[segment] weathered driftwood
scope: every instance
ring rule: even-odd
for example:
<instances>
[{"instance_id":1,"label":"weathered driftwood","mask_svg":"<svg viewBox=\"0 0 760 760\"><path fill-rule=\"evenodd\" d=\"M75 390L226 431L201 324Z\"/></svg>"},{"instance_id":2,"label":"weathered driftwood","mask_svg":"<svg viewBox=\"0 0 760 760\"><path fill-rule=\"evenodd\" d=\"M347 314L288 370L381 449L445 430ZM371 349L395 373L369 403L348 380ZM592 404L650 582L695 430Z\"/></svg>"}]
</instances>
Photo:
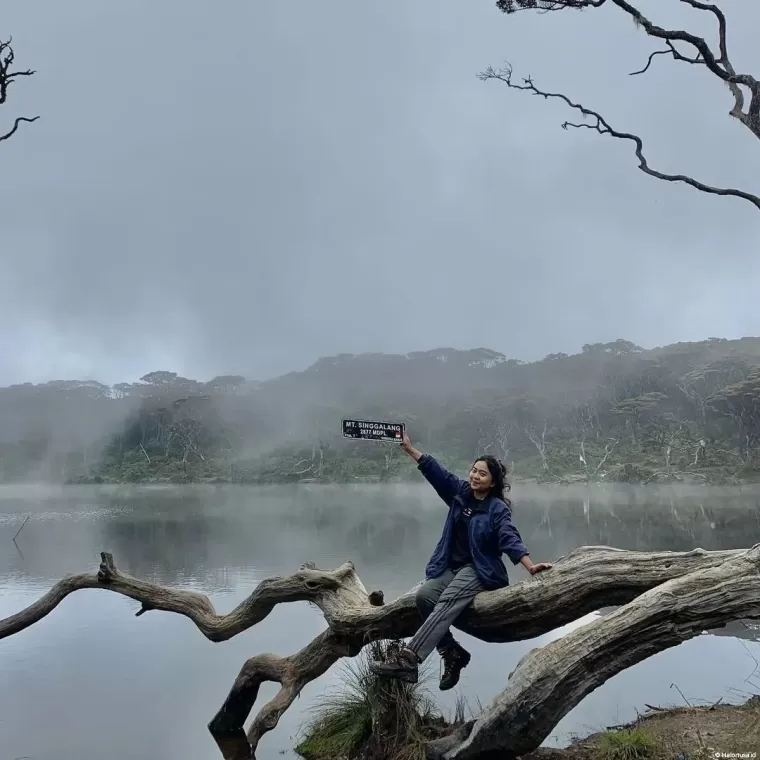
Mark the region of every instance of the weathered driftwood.
<instances>
[{"instance_id":1,"label":"weathered driftwood","mask_svg":"<svg viewBox=\"0 0 760 760\"><path fill-rule=\"evenodd\" d=\"M718 566L696 571L653 588L610 614L581 627L541 648L534 649L522 658L511 675L507 687L478 718L450 741L444 740L431 745L428 757L445 760L505 760L536 749L550 734L559 721L587 695L617 673L655 654L736 619L760 618L760 549L758 545Z\"/></svg>"},{"instance_id":2,"label":"weathered driftwood","mask_svg":"<svg viewBox=\"0 0 760 760\"><path fill-rule=\"evenodd\" d=\"M84 587L112 590L142 603L138 615L157 609L187 616L210 641L225 641L264 619L278 603L308 601L320 608L329 628L296 654L284 657L271 654L256 655L244 664L225 702L208 727L217 735L237 735L250 714L262 683L270 680L282 685L277 695L260 709L247 734L254 749L264 734L276 727L280 717L307 684L322 675L340 658L358 655L364 645L374 640L412 636L420 623L411 592L384 606L377 606L377 593L369 595L349 562L332 571L323 571L307 564L291 576L266 579L230 613L218 614L205 594L173 589L136 579L116 569L111 555L103 552L99 572L69 576L58 582L47 594L21 612L0 621L0 639L19 632L45 617L69 594ZM480 594L457 627L486 642L505 642L532 638L558 628L602 607L623 605L663 583L743 557L743 550L708 552L698 549L688 552L634 552L604 547L582 547L559 559L550 570L504 589ZM482 731L476 726L469 741L474 743ZM540 711L530 719L543 724ZM545 714L552 715L550 698ZM507 692L514 687L514 677Z\"/></svg>"}]
</instances>

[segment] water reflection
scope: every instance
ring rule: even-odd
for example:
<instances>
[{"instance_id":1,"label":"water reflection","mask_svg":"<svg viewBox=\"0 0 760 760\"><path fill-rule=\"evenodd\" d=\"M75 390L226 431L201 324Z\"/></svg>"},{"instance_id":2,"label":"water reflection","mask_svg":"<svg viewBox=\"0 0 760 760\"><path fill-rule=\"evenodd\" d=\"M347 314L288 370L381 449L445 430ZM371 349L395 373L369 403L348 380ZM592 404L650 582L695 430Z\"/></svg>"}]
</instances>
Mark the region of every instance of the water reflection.
<instances>
[{"instance_id":1,"label":"water reflection","mask_svg":"<svg viewBox=\"0 0 760 760\"><path fill-rule=\"evenodd\" d=\"M20 610L66 574L97 569L100 551L111 551L120 570L166 585L192 587L207 593L220 613L233 609L263 577L291 573L307 560L329 568L352 558L367 588L382 588L388 600L416 585L439 534L446 510L427 487L295 487L276 487L0 489L0 578L0 618ZM135 619L137 604L118 595L96 591L76 592L39 624L2 642L0 743L6 756L15 757L133 760L159 756L167 760L210 760L221 753L206 729L247 656L266 651L287 655L301 648L325 627L321 616L306 605L283 605L255 628L224 644L212 645L184 617L156 611ZM582 544L603 544L641 550L743 548L760 541L760 491L751 489L533 488L515 488L515 518L534 558L552 560ZM670 684L676 681L690 699L730 697L729 690L742 684L755 667L745 648L757 646L759 628L738 623L692 640L621 673L584 700L560 725L553 743L563 743L570 732L592 730L635 717L636 706L672 700ZM591 620L593 615L536 640L491 646L463 636L474 657L458 690L471 701L487 703L503 688L508 674L525 652ZM258 760L289 757L305 713L341 675L335 668L308 688L259 746ZM458 693L439 694L433 685L433 696L450 711ZM107 700L98 699L105 676L115 687ZM228 741L223 749L232 759L245 745ZM43 710L49 717L42 732L32 718ZM266 685L259 700L271 699L277 686ZM514 582L527 577L520 567L510 571ZM15 550L11 539L28 516ZM83 723L81 705L87 700L87 721Z\"/></svg>"}]
</instances>

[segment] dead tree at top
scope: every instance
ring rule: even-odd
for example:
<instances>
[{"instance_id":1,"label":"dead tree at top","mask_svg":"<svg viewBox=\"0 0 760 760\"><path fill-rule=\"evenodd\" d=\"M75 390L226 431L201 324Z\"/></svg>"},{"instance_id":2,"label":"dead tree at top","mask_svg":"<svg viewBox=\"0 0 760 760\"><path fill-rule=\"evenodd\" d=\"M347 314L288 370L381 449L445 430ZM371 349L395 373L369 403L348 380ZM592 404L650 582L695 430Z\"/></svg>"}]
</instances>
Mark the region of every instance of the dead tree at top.
<instances>
[{"instance_id":1,"label":"dead tree at top","mask_svg":"<svg viewBox=\"0 0 760 760\"><path fill-rule=\"evenodd\" d=\"M629 74L633 76L646 74L659 56L666 56L676 61L700 67L726 86L732 98L732 104L728 113L746 127L756 138L760 139L760 80L748 73L737 72L729 56L727 37L727 20L725 14L717 5L699 0L679 0L694 9L714 16L717 32L717 46L711 46L706 39L682 29L667 29L659 26L649 19L628 0L497 0L497 8L507 14L528 10L547 12L574 9L598 8L604 5L614 5L633 19L637 27L644 30L647 35L662 43L663 47L652 52L642 68ZM581 123L567 121L562 124L563 128L583 128L633 143L640 170L648 175L664 181L683 183L707 194L742 198L760 210L760 196L742 190L712 186L684 174L663 173L651 167L644 154L643 141L638 135L614 129L600 113L572 100L566 95L539 89L530 77L513 82L511 65L507 64L497 71L490 67L478 76L481 80L499 80L508 87L529 92L542 97L561 100L588 120Z\"/></svg>"},{"instance_id":2,"label":"dead tree at top","mask_svg":"<svg viewBox=\"0 0 760 760\"><path fill-rule=\"evenodd\" d=\"M7 104L9 90L19 77L27 77L32 76L35 72L31 70L19 70L13 69L15 58L15 54L12 45L12 38L6 42L0 41L0 106ZM31 123L37 120L39 116L33 117L17 117L12 127L4 133L0 132L0 142L5 141L15 134L22 122Z\"/></svg>"}]
</instances>

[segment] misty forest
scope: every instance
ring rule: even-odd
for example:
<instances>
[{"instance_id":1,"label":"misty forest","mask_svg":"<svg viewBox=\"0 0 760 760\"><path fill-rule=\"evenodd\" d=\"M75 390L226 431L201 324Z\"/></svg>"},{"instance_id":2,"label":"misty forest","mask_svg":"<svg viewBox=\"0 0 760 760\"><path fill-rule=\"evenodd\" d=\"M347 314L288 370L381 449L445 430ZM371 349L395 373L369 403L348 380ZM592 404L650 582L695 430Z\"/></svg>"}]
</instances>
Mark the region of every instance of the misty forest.
<instances>
[{"instance_id":1,"label":"misty forest","mask_svg":"<svg viewBox=\"0 0 760 760\"><path fill-rule=\"evenodd\" d=\"M184 377L169 360L140 377L109 385L94 380L96 373L12 384L0 388L0 639L3 643L0 742L15 757L42 756L54 746L61 760L102 757L107 734L114 760L147 756L137 730L113 750L112 731L151 729L154 754L168 760L270 758L277 752L312 760L648 760L753 757L760 747L760 687L727 704L720 698L702 706L657 706L643 669L656 655L659 674L677 669L678 653L688 652L686 671L717 664L713 677L739 672L714 640L721 635L757 642L760 614L760 336L650 342L575 336L581 350L522 360L499 345L398 350L324 354L305 369L254 376L219 373L210 380ZM654 48L630 77L655 79L663 58L721 86L730 108L725 115L745 138L760 139L760 80L739 70L729 46L727 14L702 0L675 0L707 29L668 28L648 18L649 5L628 0L498 0L493 22L538 10L547 25L564 10L619 14ZM472 77L492 87L535 95L570 114L561 126L622 147L650 184L714 203L739 205L755 227L760 195L654 164L641 137L565 92L544 89L506 64ZM440 710L417 682L416 636L437 618L465 636L481 669L469 687L476 709L459 693L449 715ZM556 729L596 696L627 677L627 720L616 721L601 702L594 703L605 725L599 732L550 747ZM0 104L4 118L36 71L17 67L14 41L0 41ZM352 441L341 434L344 418L404 423L411 442ZM0 151L33 145L39 115L14 115L0 134ZM428 581L448 577L426 614L416 587L444 518L446 525ZM455 687L471 656L458 644L438 649L444 667L440 691ZM297 713L302 695L314 709L294 740L276 749L267 736ZM198 639L262 649L266 640L277 653L230 650L204 672ZM513 511L497 473L514 492L516 517L530 550L504 539ZM340 660L351 664L336 697L319 687ZM511 550L510 583L483 581ZM409 685L377 675L404 664L416 673ZM42 731L28 716L39 716L52 698L57 723ZM536 315L498 312L511 331L520 331ZM420 471L450 510L426 510L436 496L420 486ZM91 693L105 682L93 660L124 695ZM151 313L157 324L170 309L162 301ZM80 722L83 698L98 717ZM618 314L599 317L616 336ZM608 287L623 288L627 274L617 274ZM445 617L467 591L459 616ZM480 703L479 688L488 681L489 702ZM24 341L13 333L6 354Z\"/></svg>"},{"instance_id":2,"label":"misty forest","mask_svg":"<svg viewBox=\"0 0 760 760\"><path fill-rule=\"evenodd\" d=\"M467 469L474 456L491 452L509 464L514 477L552 481L688 481L730 483L754 479L760 458L760 338L713 339L646 350L626 340L586 345L578 355L552 354L537 362L522 362L483 348L467 351L444 349L401 355L347 355L322 359L308 369L259 384L238 376L219 376L205 383L181 377L171 371L153 371L136 382L108 387L92 381L56 381L38 385L26 384L0 389L0 414L3 420L0 466L4 482L39 480L68 483L169 482L341 482L406 479L417 475L395 446L343 440L340 423L343 416L406 422L411 436L455 470Z\"/></svg>"}]
</instances>

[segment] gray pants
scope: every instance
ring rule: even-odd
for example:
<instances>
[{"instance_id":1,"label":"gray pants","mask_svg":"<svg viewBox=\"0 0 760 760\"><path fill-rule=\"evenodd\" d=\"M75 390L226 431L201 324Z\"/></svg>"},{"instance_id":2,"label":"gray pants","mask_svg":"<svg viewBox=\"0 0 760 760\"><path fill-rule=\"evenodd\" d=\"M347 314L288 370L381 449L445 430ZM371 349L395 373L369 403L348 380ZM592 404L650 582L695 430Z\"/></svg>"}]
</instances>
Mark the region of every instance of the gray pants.
<instances>
[{"instance_id":1,"label":"gray pants","mask_svg":"<svg viewBox=\"0 0 760 760\"><path fill-rule=\"evenodd\" d=\"M437 648L440 653L456 645L456 641L450 631L450 627L467 607L478 593L484 590L473 566L467 565L456 573L448 569L438 578L427 580L417 591L415 597L416 606L424 622L407 646L423 661Z\"/></svg>"}]
</instances>

